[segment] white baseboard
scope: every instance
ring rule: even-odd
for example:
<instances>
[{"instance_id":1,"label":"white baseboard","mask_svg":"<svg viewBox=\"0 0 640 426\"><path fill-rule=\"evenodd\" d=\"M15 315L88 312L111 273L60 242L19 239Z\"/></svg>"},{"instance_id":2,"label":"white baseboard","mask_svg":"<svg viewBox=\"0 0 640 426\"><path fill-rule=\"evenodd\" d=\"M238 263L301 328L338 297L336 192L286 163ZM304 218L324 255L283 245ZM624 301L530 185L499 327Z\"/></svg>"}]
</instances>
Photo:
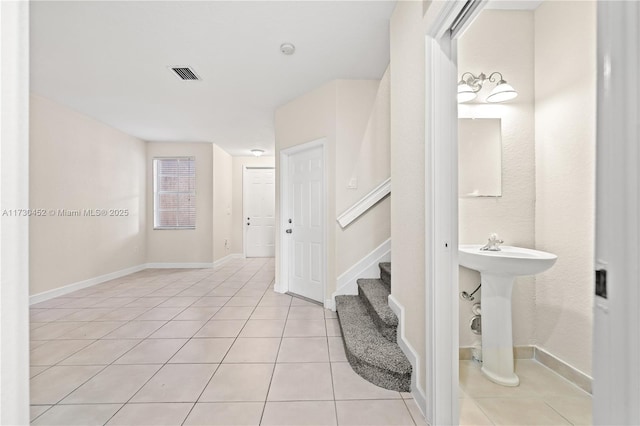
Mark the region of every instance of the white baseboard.
<instances>
[{"instance_id":1,"label":"white baseboard","mask_svg":"<svg viewBox=\"0 0 640 426\"><path fill-rule=\"evenodd\" d=\"M192 268L209 269L214 267L214 263L146 263L146 269L187 269Z\"/></svg>"},{"instance_id":2,"label":"white baseboard","mask_svg":"<svg viewBox=\"0 0 640 426\"><path fill-rule=\"evenodd\" d=\"M338 277L336 281L336 290L332 295L330 300L324 301L327 308L335 311L335 297L339 295L358 295L357 279L364 278L379 278L380 274L378 264L381 262L389 262L391 258L391 239L389 238L345 272Z\"/></svg>"},{"instance_id":3,"label":"white baseboard","mask_svg":"<svg viewBox=\"0 0 640 426\"><path fill-rule=\"evenodd\" d=\"M212 265L213 269L221 266L233 259L243 259L245 258L244 254L240 253L232 253L215 261Z\"/></svg>"},{"instance_id":4,"label":"white baseboard","mask_svg":"<svg viewBox=\"0 0 640 426\"><path fill-rule=\"evenodd\" d=\"M137 272L144 270L149 267L145 264L141 264L136 266L85 280L47 291L36 294L29 297L29 304L32 305L38 303L57 297L79 290L86 288L111 280L115 279Z\"/></svg>"},{"instance_id":5,"label":"white baseboard","mask_svg":"<svg viewBox=\"0 0 640 426\"><path fill-rule=\"evenodd\" d=\"M411 393L423 416L426 414L426 392L418 387L418 378L421 374L420 369L419 356L411 344L407 340L404 332L405 314L404 308L393 295L389 295L388 302L390 308L395 313L399 320L397 332L397 342L403 352L412 366L411 388L412 387Z\"/></svg>"}]
</instances>

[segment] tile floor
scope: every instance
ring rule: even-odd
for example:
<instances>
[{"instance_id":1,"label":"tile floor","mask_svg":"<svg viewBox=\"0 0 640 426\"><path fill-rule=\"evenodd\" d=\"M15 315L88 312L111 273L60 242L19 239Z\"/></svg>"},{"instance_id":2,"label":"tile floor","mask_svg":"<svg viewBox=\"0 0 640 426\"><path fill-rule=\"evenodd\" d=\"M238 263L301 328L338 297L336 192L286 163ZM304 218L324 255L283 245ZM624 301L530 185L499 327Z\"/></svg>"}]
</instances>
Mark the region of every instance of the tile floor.
<instances>
[{"instance_id":1,"label":"tile floor","mask_svg":"<svg viewBox=\"0 0 640 426\"><path fill-rule=\"evenodd\" d=\"M473 361L460 361L460 394L460 425L591 425L591 396L582 390L534 360L516 360L516 371L520 379L520 385L516 387L506 387L495 384L484 377L478 364Z\"/></svg>"},{"instance_id":2,"label":"tile floor","mask_svg":"<svg viewBox=\"0 0 640 426\"><path fill-rule=\"evenodd\" d=\"M233 260L218 269L178 270L147 270L33 305L31 311L31 413L33 425L400 425L425 424L411 395L385 390L370 384L352 371L346 360L335 313L299 299L273 292L274 259Z\"/></svg>"}]
</instances>

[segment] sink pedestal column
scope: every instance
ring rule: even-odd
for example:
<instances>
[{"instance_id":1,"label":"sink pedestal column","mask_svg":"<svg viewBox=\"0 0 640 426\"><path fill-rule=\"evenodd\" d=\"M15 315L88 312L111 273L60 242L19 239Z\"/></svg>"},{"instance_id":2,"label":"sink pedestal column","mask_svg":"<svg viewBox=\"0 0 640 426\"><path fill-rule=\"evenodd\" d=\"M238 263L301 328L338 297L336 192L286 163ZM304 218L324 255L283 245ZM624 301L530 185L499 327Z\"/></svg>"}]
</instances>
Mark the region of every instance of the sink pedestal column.
<instances>
[{"instance_id":1,"label":"sink pedestal column","mask_svg":"<svg viewBox=\"0 0 640 426\"><path fill-rule=\"evenodd\" d=\"M482 335L482 353L483 365L481 371L492 381L503 386L519 386L519 379L514 370L511 303L511 299L514 277L485 273L481 273Z\"/></svg>"}]
</instances>

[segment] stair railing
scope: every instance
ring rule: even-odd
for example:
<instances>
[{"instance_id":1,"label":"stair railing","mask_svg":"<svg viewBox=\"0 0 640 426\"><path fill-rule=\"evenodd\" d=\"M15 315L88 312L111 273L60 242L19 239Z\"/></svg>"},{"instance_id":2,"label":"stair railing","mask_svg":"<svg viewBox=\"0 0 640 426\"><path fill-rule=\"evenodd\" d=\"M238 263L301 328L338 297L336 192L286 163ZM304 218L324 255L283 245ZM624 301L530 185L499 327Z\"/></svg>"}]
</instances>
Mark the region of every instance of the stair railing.
<instances>
[{"instance_id":1,"label":"stair railing","mask_svg":"<svg viewBox=\"0 0 640 426\"><path fill-rule=\"evenodd\" d=\"M366 212L391 192L391 179L390 177L383 182L358 201L338 216L337 221L343 229Z\"/></svg>"}]
</instances>

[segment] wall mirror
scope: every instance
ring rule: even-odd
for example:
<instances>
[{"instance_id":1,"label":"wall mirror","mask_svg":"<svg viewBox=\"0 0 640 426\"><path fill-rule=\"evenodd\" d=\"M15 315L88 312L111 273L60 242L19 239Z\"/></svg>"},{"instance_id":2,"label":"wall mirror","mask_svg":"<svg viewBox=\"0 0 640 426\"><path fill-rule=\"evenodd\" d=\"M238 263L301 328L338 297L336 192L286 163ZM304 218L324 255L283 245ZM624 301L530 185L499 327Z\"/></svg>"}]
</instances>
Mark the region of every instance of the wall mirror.
<instances>
[{"instance_id":1,"label":"wall mirror","mask_svg":"<svg viewBox=\"0 0 640 426\"><path fill-rule=\"evenodd\" d=\"M501 118L458 118L459 168L459 197L501 197L502 157L501 126Z\"/></svg>"}]
</instances>

